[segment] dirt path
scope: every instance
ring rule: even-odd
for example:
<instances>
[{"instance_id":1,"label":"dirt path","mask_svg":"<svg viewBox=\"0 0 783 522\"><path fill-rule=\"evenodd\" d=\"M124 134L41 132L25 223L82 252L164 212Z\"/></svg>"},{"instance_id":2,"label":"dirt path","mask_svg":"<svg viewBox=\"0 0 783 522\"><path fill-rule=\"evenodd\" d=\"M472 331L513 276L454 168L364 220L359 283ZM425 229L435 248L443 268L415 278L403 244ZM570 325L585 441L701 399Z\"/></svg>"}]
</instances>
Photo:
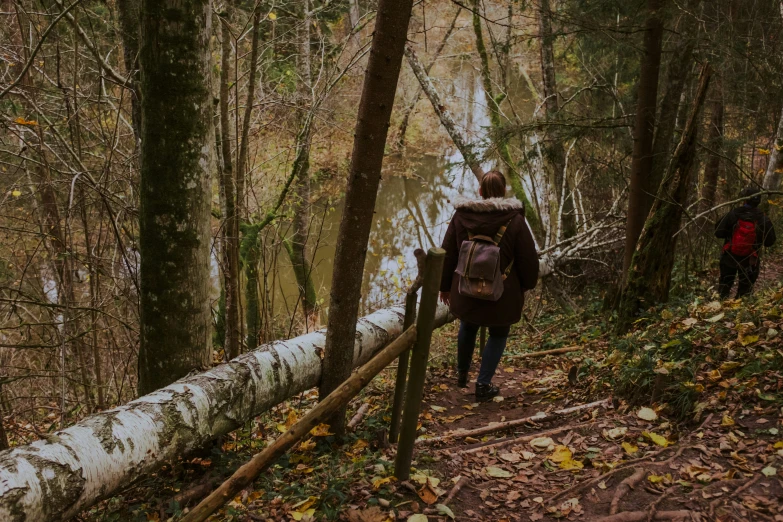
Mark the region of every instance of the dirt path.
<instances>
[{"instance_id":1,"label":"dirt path","mask_svg":"<svg viewBox=\"0 0 783 522\"><path fill-rule=\"evenodd\" d=\"M778 457L780 413L776 408L748 405L746 410L709 415L695 430L681 431L665 419L642 420L638 408L596 408L479 437L461 437L417 450L418 473L409 484L398 485L393 503L398 507L398 519L405 520L416 512L427 514L429 520L447 520L449 513L436 507L458 480L467 482L447 505L458 521L536 521L551 517L555 519L623 521L640 520L783 520L779 512L783 490L773 461ZM427 436L439 436L461 429L470 430L607 397L588 396L584 385L569 385L567 373L558 367L570 360L563 357L529 361L524 369L507 360L494 381L502 387L502 400L476 405L473 394L456 387L454 375L445 370L428 381L422 429ZM549 437L545 440L529 440L535 436ZM436 501L429 490L441 495ZM614 510L619 515L608 518Z\"/></svg>"}]
</instances>

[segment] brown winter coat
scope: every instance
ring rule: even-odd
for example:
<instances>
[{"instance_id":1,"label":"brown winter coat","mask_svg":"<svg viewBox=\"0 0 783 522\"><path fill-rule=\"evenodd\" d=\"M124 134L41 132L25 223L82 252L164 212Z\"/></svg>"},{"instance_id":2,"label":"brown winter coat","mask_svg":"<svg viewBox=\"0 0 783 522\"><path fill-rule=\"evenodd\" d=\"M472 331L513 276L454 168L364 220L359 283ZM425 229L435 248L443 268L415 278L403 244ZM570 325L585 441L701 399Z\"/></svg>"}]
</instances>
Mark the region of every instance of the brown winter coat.
<instances>
[{"instance_id":1,"label":"brown winter coat","mask_svg":"<svg viewBox=\"0 0 783 522\"><path fill-rule=\"evenodd\" d=\"M441 292L450 292L450 310L459 319L482 326L506 326L518 322L521 318L524 301L524 292L535 287L538 276L538 259L533 238L524 217L524 207L517 199L494 198L475 200L457 198L454 203L456 211L449 224L442 246L446 253L441 285ZM500 268L504 272L513 258L514 264L504 284L504 290L500 299L495 302L459 295L459 276L455 271L462 242L468 239L468 231L492 237L507 222L508 227L500 242Z\"/></svg>"}]
</instances>

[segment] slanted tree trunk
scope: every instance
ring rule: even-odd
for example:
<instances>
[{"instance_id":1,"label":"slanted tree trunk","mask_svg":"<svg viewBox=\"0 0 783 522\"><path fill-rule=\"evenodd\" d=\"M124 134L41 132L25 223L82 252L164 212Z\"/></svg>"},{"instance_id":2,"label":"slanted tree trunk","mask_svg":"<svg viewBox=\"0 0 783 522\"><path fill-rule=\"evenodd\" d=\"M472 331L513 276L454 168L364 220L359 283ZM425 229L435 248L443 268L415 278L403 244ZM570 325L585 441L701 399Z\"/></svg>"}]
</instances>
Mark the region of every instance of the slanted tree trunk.
<instances>
[{"instance_id":1,"label":"slanted tree trunk","mask_svg":"<svg viewBox=\"0 0 783 522\"><path fill-rule=\"evenodd\" d=\"M647 15L644 34L644 53L641 60L634 131L634 142L629 189L623 273L625 277L635 251L637 242L648 214L654 195L649 188L649 181L652 165L652 149L654 136L663 26L660 12L665 0L647 0Z\"/></svg>"},{"instance_id":2,"label":"slanted tree trunk","mask_svg":"<svg viewBox=\"0 0 783 522\"><path fill-rule=\"evenodd\" d=\"M118 0L117 5L123 51L123 59L131 93L131 108L132 124L137 143L141 136L141 113L140 92L138 82L139 60L139 40L140 36L141 0Z\"/></svg>"},{"instance_id":3,"label":"slanted tree trunk","mask_svg":"<svg viewBox=\"0 0 783 522\"><path fill-rule=\"evenodd\" d=\"M141 43L142 130L140 207L140 313L139 394L145 394L160 388L184 376L192 370L209 366L211 361L210 336L211 313L209 304L210 278L209 266L211 189L210 174L214 167L210 75L211 1L142 0Z\"/></svg>"},{"instance_id":4,"label":"slanted tree trunk","mask_svg":"<svg viewBox=\"0 0 783 522\"><path fill-rule=\"evenodd\" d=\"M709 153L710 155L705 165L703 183L701 187L703 192L700 195L700 211L704 212L710 209L714 206L721 161L721 154L723 150L724 122L724 106L722 88L720 81L715 81L713 92L714 99L711 105L711 117L708 132L707 144L710 149Z\"/></svg>"},{"instance_id":5,"label":"slanted tree trunk","mask_svg":"<svg viewBox=\"0 0 783 522\"><path fill-rule=\"evenodd\" d=\"M544 149L544 164L549 163L550 191L549 213L550 223L549 240L552 245L557 241L557 224L561 214L563 221L562 230L566 238L573 236L576 231L576 221L573 212L574 208L572 195L567 187L567 180L565 152L562 140L556 131L549 131ZM556 79L554 52L554 39L551 22L552 16L550 0L540 0L539 17L540 46L543 94L547 120L556 121L559 117L559 102ZM560 207L560 198L564 192L562 213Z\"/></svg>"},{"instance_id":6,"label":"slanted tree trunk","mask_svg":"<svg viewBox=\"0 0 783 522\"><path fill-rule=\"evenodd\" d=\"M344 209L338 233L334 264L323 374L319 392L321 399L325 398L350 375L351 361L367 247L374 212L391 112L393 107L412 7L412 0L380 0L357 119L350 171L346 192ZM341 408L328 422L335 434L342 435L345 431L345 408Z\"/></svg>"},{"instance_id":7,"label":"slanted tree trunk","mask_svg":"<svg viewBox=\"0 0 783 522\"><path fill-rule=\"evenodd\" d=\"M406 46L405 53L407 60L423 91L430 101L435 112L452 141L459 151L467 165L478 181L482 179L484 173L477 155L472 144L468 143L459 130L447 107L443 104L439 94L435 88L424 67L410 46Z\"/></svg>"},{"instance_id":8,"label":"slanted tree trunk","mask_svg":"<svg viewBox=\"0 0 783 522\"><path fill-rule=\"evenodd\" d=\"M403 111L400 124L398 128L395 143L395 148L400 149L405 146L405 138L409 123L409 119L423 92L423 88L420 84L410 102ZM428 76L430 71L438 59L446 45L455 27L461 12L462 8L458 7L454 17L449 27L443 37L430 62L425 69L425 75Z\"/></svg>"},{"instance_id":9,"label":"slanted tree trunk","mask_svg":"<svg viewBox=\"0 0 783 522\"><path fill-rule=\"evenodd\" d=\"M231 147L231 123L229 117L229 78L231 66L231 35L228 17L228 13L223 13L219 18L221 26L221 67L219 81L219 99L221 150L220 188L223 194L225 211L223 226L223 267L225 314L225 331L224 352L228 361L240 354L239 298L239 243L238 188L234 172Z\"/></svg>"},{"instance_id":10,"label":"slanted tree trunk","mask_svg":"<svg viewBox=\"0 0 783 522\"><path fill-rule=\"evenodd\" d=\"M763 182L763 188L766 190L778 190L780 186L781 171L783 173L783 112L782 110L776 133L770 152L769 159Z\"/></svg>"},{"instance_id":11,"label":"slanted tree trunk","mask_svg":"<svg viewBox=\"0 0 783 522\"><path fill-rule=\"evenodd\" d=\"M621 300L618 328L621 333L627 331L640 308L666 301L668 297L677 239L676 232L680 226L683 210L687 202L688 191L695 154L698 115L705 99L711 75L709 65L705 65L702 70L698 90L683 131L682 136L653 205L638 242Z\"/></svg>"}]
</instances>

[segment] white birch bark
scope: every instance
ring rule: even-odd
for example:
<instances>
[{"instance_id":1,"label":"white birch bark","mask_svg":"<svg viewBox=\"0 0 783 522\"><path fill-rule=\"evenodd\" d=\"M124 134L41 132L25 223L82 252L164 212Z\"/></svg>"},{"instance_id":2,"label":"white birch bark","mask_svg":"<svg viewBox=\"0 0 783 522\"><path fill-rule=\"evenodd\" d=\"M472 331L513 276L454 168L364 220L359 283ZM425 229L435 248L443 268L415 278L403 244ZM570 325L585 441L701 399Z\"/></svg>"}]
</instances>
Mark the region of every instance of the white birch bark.
<instances>
[{"instance_id":1,"label":"white birch bark","mask_svg":"<svg viewBox=\"0 0 783 522\"><path fill-rule=\"evenodd\" d=\"M775 138L772 145L768 165L763 182L763 188L766 190L777 190L780 185L780 174L779 170L783 168L783 163L780 158L783 154L783 113L782 111ZM781 11L783 16L783 3L781 3Z\"/></svg>"},{"instance_id":2,"label":"white birch bark","mask_svg":"<svg viewBox=\"0 0 783 522\"><path fill-rule=\"evenodd\" d=\"M171 459L203 446L207 442L239 427L245 422L290 397L317 386L321 376L321 356L325 343L326 331L322 330L285 341L274 342L205 372L186 377L162 389L117 408L91 416L71 427L53 434L47 439L0 453L0 520L11 522L50 522L69 519L97 501L108 496ZM378 311L358 321L354 351L354 366L362 365L383 347L402 333L404 309L391 308ZM448 322L448 310L441 305L436 315L436 328Z\"/></svg>"}]
</instances>

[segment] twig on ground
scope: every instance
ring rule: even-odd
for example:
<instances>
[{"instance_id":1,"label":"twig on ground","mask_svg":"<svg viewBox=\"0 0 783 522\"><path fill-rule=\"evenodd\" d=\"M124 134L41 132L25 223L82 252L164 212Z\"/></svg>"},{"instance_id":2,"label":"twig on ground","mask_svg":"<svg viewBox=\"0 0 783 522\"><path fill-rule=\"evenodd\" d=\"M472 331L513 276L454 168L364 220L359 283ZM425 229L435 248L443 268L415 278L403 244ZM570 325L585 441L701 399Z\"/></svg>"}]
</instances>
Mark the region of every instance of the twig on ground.
<instances>
[{"instance_id":1,"label":"twig on ground","mask_svg":"<svg viewBox=\"0 0 783 522\"><path fill-rule=\"evenodd\" d=\"M542 351L532 352L522 354L512 355L508 356L507 359L516 359L527 358L540 357L549 355L553 355L567 353L576 351L580 351L584 348L580 346L571 346L567 347Z\"/></svg>"},{"instance_id":2,"label":"twig on ground","mask_svg":"<svg viewBox=\"0 0 783 522\"><path fill-rule=\"evenodd\" d=\"M646 472L644 468L639 468L632 474L625 479L619 484L611 501L609 515L614 515L618 513L619 509L619 504L622 498L639 484L640 481L644 479Z\"/></svg>"},{"instance_id":3,"label":"twig on ground","mask_svg":"<svg viewBox=\"0 0 783 522\"><path fill-rule=\"evenodd\" d=\"M595 522L645 522L647 515L647 511L629 511L596 519ZM686 521L693 520L692 516L693 512L689 510L680 510L676 511L665 511L657 512L654 520L677 521Z\"/></svg>"},{"instance_id":4,"label":"twig on ground","mask_svg":"<svg viewBox=\"0 0 783 522\"><path fill-rule=\"evenodd\" d=\"M738 495L749 488L759 480L763 475L759 474L751 478L744 484L736 489L728 498L732 499L734 498L738 498ZM715 511L718 505L726 497L721 497L712 501L709 506L709 518L712 519L714 518Z\"/></svg>"},{"instance_id":5,"label":"twig on ground","mask_svg":"<svg viewBox=\"0 0 783 522\"><path fill-rule=\"evenodd\" d=\"M369 411L370 407L369 403L363 403L357 411L355 415L352 417L347 426L350 431L352 431L360 424L364 417Z\"/></svg>"},{"instance_id":6,"label":"twig on ground","mask_svg":"<svg viewBox=\"0 0 783 522\"><path fill-rule=\"evenodd\" d=\"M447 505L459 492L470 480L466 477L460 477L453 487L452 487L447 496L442 503L443 505Z\"/></svg>"},{"instance_id":7,"label":"twig on ground","mask_svg":"<svg viewBox=\"0 0 783 522\"><path fill-rule=\"evenodd\" d=\"M662 502L670 493L674 491L675 487L673 486L666 489L649 507L647 511L647 515L646 522L652 522L655 518L658 507Z\"/></svg>"}]
</instances>

